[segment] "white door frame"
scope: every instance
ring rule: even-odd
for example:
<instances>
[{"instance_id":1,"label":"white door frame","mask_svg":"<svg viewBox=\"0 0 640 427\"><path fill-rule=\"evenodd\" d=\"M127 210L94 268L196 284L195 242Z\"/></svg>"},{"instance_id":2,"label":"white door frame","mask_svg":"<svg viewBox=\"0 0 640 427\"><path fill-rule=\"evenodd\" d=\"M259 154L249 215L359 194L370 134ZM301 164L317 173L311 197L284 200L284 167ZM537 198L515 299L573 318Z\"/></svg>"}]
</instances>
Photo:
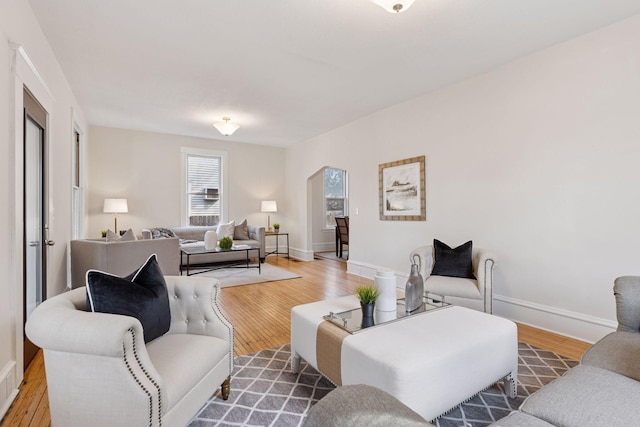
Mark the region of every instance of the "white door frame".
<instances>
[{"instance_id":1,"label":"white door frame","mask_svg":"<svg viewBox=\"0 0 640 427\"><path fill-rule=\"evenodd\" d=\"M15 327L15 342L14 347L15 367L14 376L15 380L15 394L24 377L23 346L23 243L23 192L24 182L23 175L24 171L23 138L23 89L27 88L48 114L45 135L45 141L50 141L51 126L53 113L54 97L37 69L24 48L18 44L9 41L12 58L12 69L14 76L14 125L12 130L14 135L12 180L10 184L10 196L14 203L14 209L12 213L11 242L12 248L10 264L11 268L10 274L12 285L10 300L13 311L12 321ZM51 206L48 194L44 209L49 211ZM46 181L50 182L50 167L44 167L47 174Z\"/></svg>"}]
</instances>

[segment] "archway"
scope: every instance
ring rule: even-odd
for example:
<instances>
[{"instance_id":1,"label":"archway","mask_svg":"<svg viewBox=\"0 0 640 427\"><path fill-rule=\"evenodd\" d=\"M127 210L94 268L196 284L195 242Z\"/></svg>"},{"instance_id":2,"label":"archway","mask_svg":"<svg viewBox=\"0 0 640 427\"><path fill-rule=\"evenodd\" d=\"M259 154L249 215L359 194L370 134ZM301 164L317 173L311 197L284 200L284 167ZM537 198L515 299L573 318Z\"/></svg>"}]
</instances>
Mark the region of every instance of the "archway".
<instances>
[{"instance_id":1,"label":"archway","mask_svg":"<svg viewBox=\"0 0 640 427\"><path fill-rule=\"evenodd\" d=\"M318 253L335 254L336 242L335 217L348 215L349 192L348 187L348 171L336 167L325 166L310 176L307 181L307 238L308 246L314 254Z\"/></svg>"}]
</instances>

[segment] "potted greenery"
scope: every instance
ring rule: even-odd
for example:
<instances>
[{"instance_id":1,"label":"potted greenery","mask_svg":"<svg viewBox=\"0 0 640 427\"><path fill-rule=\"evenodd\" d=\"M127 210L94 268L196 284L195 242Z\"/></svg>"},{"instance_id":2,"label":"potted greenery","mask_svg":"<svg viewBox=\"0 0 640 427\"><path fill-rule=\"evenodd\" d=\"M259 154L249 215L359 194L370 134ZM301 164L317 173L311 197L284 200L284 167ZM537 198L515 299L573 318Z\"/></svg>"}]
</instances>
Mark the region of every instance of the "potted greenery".
<instances>
[{"instance_id":1,"label":"potted greenery","mask_svg":"<svg viewBox=\"0 0 640 427\"><path fill-rule=\"evenodd\" d=\"M376 286L371 285L367 285L356 288L356 293L360 301L361 306L363 314L363 318L373 317L373 313L376 301L380 293Z\"/></svg>"},{"instance_id":2,"label":"potted greenery","mask_svg":"<svg viewBox=\"0 0 640 427\"><path fill-rule=\"evenodd\" d=\"M220 248L224 250L228 250L232 248L233 244L233 241L231 237L227 236L220 239L219 244Z\"/></svg>"},{"instance_id":3,"label":"potted greenery","mask_svg":"<svg viewBox=\"0 0 640 427\"><path fill-rule=\"evenodd\" d=\"M275 232L275 233L279 233L280 225L279 223L274 223L273 225Z\"/></svg>"},{"instance_id":4,"label":"potted greenery","mask_svg":"<svg viewBox=\"0 0 640 427\"><path fill-rule=\"evenodd\" d=\"M102 238L106 238L107 236L107 232L106 230L102 230L101 233Z\"/></svg>"}]
</instances>

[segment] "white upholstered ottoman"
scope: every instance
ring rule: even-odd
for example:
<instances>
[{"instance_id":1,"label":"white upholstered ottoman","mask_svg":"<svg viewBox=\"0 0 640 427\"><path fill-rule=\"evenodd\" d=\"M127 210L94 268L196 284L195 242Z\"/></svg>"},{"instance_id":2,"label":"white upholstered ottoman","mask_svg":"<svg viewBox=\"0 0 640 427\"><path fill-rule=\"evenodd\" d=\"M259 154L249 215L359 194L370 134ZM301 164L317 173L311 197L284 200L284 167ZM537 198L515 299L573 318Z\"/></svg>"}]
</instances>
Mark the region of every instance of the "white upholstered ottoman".
<instances>
[{"instance_id":1,"label":"white upholstered ottoman","mask_svg":"<svg viewBox=\"0 0 640 427\"><path fill-rule=\"evenodd\" d=\"M336 313L360 307L355 295L341 298L296 306L291 310L291 330L292 372L299 372L300 356L338 385L365 384L377 387L390 393L427 420L433 419L502 379L509 396L513 398L516 394L518 358L516 325L509 320L465 308L452 306L366 329L356 334L345 333L341 328L323 320L323 316L331 312ZM330 346L323 341L317 346L318 328L324 321L323 329L346 335L339 345L337 363L328 366L319 350L324 351ZM322 370L318 366L318 353L321 358Z\"/></svg>"}]
</instances>

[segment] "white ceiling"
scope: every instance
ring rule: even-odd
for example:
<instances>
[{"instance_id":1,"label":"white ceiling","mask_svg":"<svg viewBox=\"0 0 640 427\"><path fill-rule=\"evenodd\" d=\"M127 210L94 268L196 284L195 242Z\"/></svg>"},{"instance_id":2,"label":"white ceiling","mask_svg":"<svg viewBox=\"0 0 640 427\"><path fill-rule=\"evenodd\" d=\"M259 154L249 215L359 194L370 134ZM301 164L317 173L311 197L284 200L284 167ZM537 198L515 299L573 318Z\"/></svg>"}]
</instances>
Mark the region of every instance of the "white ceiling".
<instances>
[{"instance_id":1,"label":"white ceiling","mask_svg":"<svg viewBox=\"0 0 640 427\"><path fill-rule=\"evenodd\" d=\"M392 105L489 70L514 59L639 13L640 0L418 0L404 13L393 15L366 0L29 0L89 122L94 125L177 134L285 147L315 136ZM223 138L211 124L227 115L242 127L232 136Z\"/></svg>"}]
</instances>

